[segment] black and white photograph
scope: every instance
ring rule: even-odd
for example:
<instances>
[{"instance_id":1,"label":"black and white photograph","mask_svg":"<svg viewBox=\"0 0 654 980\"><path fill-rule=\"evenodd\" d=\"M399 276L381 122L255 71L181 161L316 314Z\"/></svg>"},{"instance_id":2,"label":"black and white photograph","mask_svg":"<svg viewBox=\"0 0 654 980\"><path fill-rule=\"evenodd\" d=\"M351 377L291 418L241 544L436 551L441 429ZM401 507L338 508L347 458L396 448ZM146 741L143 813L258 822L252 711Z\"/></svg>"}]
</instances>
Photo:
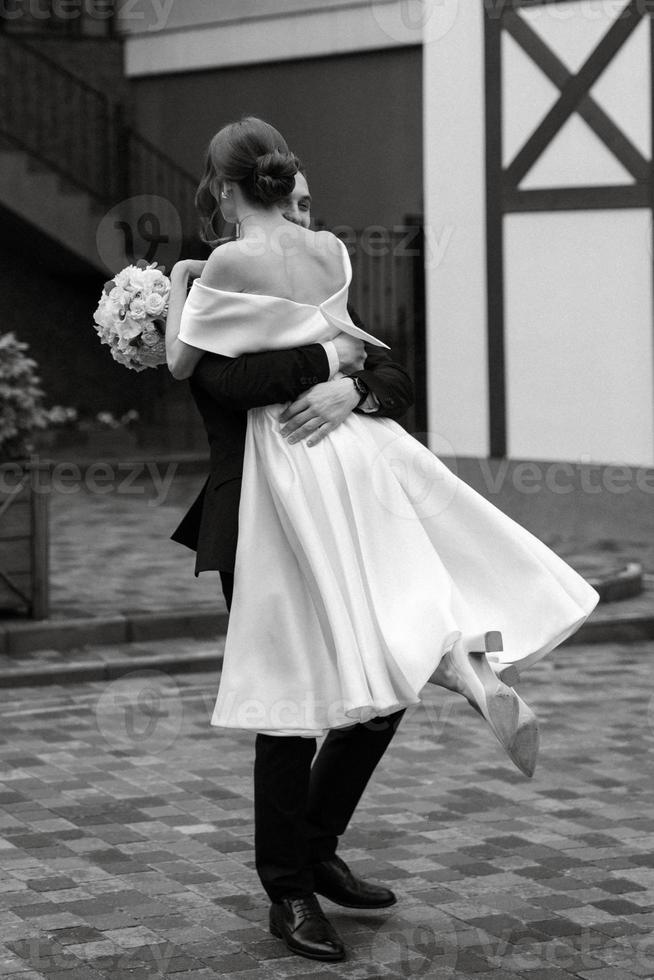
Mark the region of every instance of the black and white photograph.
<instances>
[{"instance_id":1,"label":"black and white photograph","mask_svg":"<svg viewBox=\"0 0 654 980\"><path fill-rule=\"evenodd\" d=\"M0 0L0 976L13 980L405 980L639 980L654 978L654 114L654 2L650 0Z\"/></svg>"}]
</instances>

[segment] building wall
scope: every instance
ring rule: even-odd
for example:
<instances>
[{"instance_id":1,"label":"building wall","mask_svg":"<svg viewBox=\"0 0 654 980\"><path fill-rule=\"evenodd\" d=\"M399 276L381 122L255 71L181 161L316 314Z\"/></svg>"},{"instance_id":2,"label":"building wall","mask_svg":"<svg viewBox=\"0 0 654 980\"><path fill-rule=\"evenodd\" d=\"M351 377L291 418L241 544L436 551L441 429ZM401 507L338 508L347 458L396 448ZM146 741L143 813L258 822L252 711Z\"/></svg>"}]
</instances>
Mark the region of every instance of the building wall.
<instances>
[{"instance_id":1,"label":"building wall","mask_svg":"<svg viewBox=\"0 0 654 980\"><path fill-rule=\"evenodd\" d=\"M331 227L344 224L358 229L375 224L390 226L402 223L406 215L422 212L422 48L412 47L334 57L146 77L132 80L133 104L137 127L189 172L200 175L208 140L220 126L246 113L258 114L278 127L307 166L314 202L314 216Z\"/></svg>"},{"instance_id":2,"label":"building wall","mask_svg":"<svg viewBox=\"0 0 654 980\"><path fill-rule=\"evenodd\" d=\"M119 9L119 28L128 38L126 65L129 75L159 74L163 72L182 72L229 65L266 62L367 50L377 50L421 42L421 22L410 16L414 5L402 0L220 0L184 0L184 4L173 0L122 0Z\"/></svg>"},{"instance_id":3,"label":"building wall","mask_svg":"<svg viewBox=\"0 0 654 980\"><path fill-rule=\"evenodd\" d=\"M486 329L484 88L483 41L481 4L468 3L459 7L458 15L450 30L424 41L424 127L425 221L427 241L431 243L426 260L428 385L428 414L432 448L448 455L488 456L488 395Z\"/></svg>"},{"instance_id":4,"label":"building wall","mask_svg":"<svg viewBox=\"0 0 654 980\"><path fill-rule=\"evenodd\" d=\"M512 458L558 458L599 462L610 461L651 464L654 459L654 378L651 211L642 209L513 214L505 218L506 325L508 453ZM646 16L594 85L591 94L647 159L651 156L650 23ZM565 124L519 185L524 188L632 184L632 177L576 113ZM509 36L503 36L504 81L504 165L508 165L559 93ZM617 16L616 4L600 6L586 1L569 4L564 17L542 7L522 12L522 17L572 71L577 72Z\"/></svg>"},{"instance_id":5,"label":"building wall","mask_svg":"<svg viewBox=\"0 0 654 980\"><path fill-rule=\"evenodd\" d=\"M139 126L195 173L208 135L243 110L270 117L308 164L318 217L330 225L397 224L405 214L422 210L419 182L423 173L427 249L429 430L433 447L443 454L485 456L489 450L486 248L485 79L482 1L426 0L412 21L413 5L400 0L294 0L211 3L205 0L173 5L159 21L124 22L127 69L134 81ZM654 464L654 391L650 211L512 215L505 219L505 339L508 454L515 458L554 458L587 463ZM594 87L592 94L647 157L651 152L651 79L647 26L644 21ZM628 183L609 152L573 116L527 176L523 188ZM619 5L576 0L521 9L519 14L575 73L619 13ZM503 137L507 164L558 95L535 66L507 40L504 46Z\"/></svg>"},{"instance_id":6,"label":"building wall","mask_svg":"<svg viewBox=\"0 0 654 980\"><path fill-rule=\"evenodd\" d=\"M507 454L514 459L561 459L573 462L651 465L654 461L654 385L651 211L640 209L544 212L506 216L504 249ZM487 455L489 447L486 281L484 67L482 2L460 7L450 30L424 42L425 182L427 224L437 241L449 229L449 245L427 266L430 421L433 445L450 444L455 455ZM647 158L651 151L651 94L648 20L647 16L590 93ZM632 178L578 117L571 117L520 185L525 189L627 184ZM510 38L503 38L503 113L504 165L509 163L557 97L557 90ZM571 71L576 73L618 13L617 5L571 2L519 11Z\"/></svg>"}]
</instances>

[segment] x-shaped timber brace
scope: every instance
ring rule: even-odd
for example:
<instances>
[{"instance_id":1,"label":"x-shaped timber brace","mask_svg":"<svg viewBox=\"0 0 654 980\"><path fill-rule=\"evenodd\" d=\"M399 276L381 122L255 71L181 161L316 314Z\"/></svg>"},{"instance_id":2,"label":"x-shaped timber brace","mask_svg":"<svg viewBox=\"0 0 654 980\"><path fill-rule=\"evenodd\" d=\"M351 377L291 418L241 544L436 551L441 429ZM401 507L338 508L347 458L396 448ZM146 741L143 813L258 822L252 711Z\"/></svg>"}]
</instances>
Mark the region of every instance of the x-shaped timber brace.
<instances>
[{"instance_id":1,"label":"x-shaped timber brace","mask_svg":"<svg viewBox=\"0 0 654 980\"><path fill-rule=\"evenodd\" d=\"M654 189L653 166L589 94L592 87L645 17L649 17L650 45L650 88L652 84L654 58L654 0L629 0L577 73L573 74L519 13L520 8L542 7L571 0L483 0L485 22L487 278L488 354L490 440L490 457L504 457L506 453L506 392L504 338L504 214L520 212L645 208L654 209ZM560 187L522 190L518 186L575 111L634 179L634 183L625 185ZM559 97L507 167L503 167L502 122L502 35L505 30L522 50L560 91ZM654 133L654 119L650 119L650 125Z\"/></svg>"}]
</instances>

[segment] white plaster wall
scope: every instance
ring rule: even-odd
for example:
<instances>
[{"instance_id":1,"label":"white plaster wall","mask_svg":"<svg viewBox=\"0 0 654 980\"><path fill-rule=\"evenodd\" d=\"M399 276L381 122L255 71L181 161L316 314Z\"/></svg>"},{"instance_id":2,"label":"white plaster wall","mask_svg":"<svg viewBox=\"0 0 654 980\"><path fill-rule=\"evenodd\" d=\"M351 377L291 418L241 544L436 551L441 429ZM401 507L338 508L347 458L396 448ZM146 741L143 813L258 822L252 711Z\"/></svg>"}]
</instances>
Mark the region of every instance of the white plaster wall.
<instances>
[{"instance_id":1,"label":"white plaster wall","mask_svg":"<svg viewBox=\"0 0 654 980\"><path fill-rule=\"evenodd\" d=\"M208 0L122 0L119 18L120 29L126 38L125 51L126 73L132 77L298 59L417 44L422 41L422 17L412 17L411 6L417 0L255 0L226 0L220 3Z\"/></svg>"},{"instance_id":2,"label":"white plaster wall","mask_svg":"<svg viewBox=\"0 0 654 980\"><path fill-rule=\"evenodd\" d=\"M646 158L651 151L649 20L646 16L592 88L590 95L625 133ZM625 184L634 180L576 112L567 121L521 183L524 189L557 186ZM560 91L540 70L509 34L503 36L503 156L505 166L510 163L546 113L559 97ZM615 4L600 5L586 2L550 5L522 10L520 15L572 72L576 72L610 26L616 15Z\"/></svg>"},{"instance_id":3,"label":"white plaster wall","mask_svg":"<svg viewBox=\"0 0 654 980\"><path fill-rule=\"evenodd\" d=\"M482 4L467 1L458 5L449 29L430 33L427 25L424 54L425 210L426 231L433 246L428 252L426 273L427 299L428 407L432 449L457 455L486 456L489 450L486 314L484 92Z\"/></svg>"},{"instance_id":4,"label":"white plaster wall","mask_svg":"<svg viewBox=\"0 0 654 980\"><path fill-rule=\"evenodd\" d=\"M649 155L651 141L649 117L651 94L649 67L649 18L645 15L639 25L594 85L591 94L625 131L645 155ZM577 0L568 2L523 9L520 14L545 41L571 71L577 72L591 52L627 4L625 0Z\"/></svg>"},{"instance_id":5,"label":"white plaster wall","mask_svg":"<svg viewBox=\"0 0 654 980\"><path fill-rule=\"evenodd\" d=\"M507 383L508 453L511 458L552 459L580 462L652 465L654 461L651 220L647 210L515 214L506 218L506 317L505 340Z\"/></svg>"}]
</instances>

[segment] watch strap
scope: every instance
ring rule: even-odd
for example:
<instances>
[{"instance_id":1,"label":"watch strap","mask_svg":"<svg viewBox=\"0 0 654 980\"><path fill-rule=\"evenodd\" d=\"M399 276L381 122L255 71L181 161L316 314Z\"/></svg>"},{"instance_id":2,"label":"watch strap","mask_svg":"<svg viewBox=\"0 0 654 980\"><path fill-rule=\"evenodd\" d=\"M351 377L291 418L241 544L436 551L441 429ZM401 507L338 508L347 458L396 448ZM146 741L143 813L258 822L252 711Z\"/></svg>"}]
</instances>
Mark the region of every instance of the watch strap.
<instances>
[{"instance_id":1,"label":"watch strap","mask_svg":"<svg viewBox=\"0 0 654 980\"><path fill-rule=\"evenodd\" d=\"M358 377L350 376L356 390L360 397L357 407L360 407L369 395L370 391L366 383L359 378Z\"/></svg>"}]
</instances>

